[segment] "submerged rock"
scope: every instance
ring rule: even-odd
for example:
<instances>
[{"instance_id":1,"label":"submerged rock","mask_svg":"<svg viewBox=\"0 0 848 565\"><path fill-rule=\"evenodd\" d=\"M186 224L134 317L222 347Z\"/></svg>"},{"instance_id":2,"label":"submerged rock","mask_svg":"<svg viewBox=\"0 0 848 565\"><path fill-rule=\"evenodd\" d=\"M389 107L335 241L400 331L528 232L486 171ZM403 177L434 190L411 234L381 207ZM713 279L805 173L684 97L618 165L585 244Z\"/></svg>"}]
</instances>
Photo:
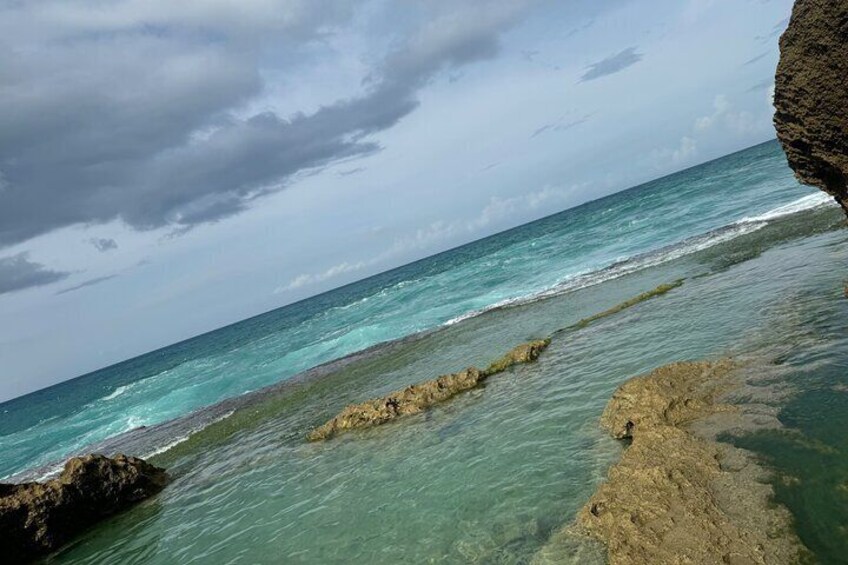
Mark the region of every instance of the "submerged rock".
<instances>
[{"instance_id":1,"label":"submerged rock","mask_svg":"<svg viewBox=\"0 0 848 565\"><path fill-rule=\"evenodd\" d=\"M376 426L406 415L419 413L456 395L476 387L489 376L502 372L515 365L535 361L550 343L549 339L527 342L515 348L484 370L471 367L460 372L441 376L435 379L412 385L402 390L393 392L384 397L349 406L325 424L311 431L307 436L308 441L318 441L325 440L345 431Z\"/></svg>"},{"instance_id":2,"label":"submerged rock","mask_svg":"<svg viewBox=\"0 0 848 565\"><path fill-rule=\"evenodd\" d=\"M685 279L679 279L671 283L662 284L649 291L644 292L613 307L601 312L580 320L570 327L564 330L584 328L596 321L618 313L643 302L666 294L684 284Z\"/></svg>"},{"instance_id":3,"label":"submerged rock","mask_svg":"<svg viewBox=\"0 0 848 565\"><path fill-rule=\"evenodd\" d=\"M832 195L848 215L848 93L848 3L843 0L797 0L787 29L780 40L781 55L776 75L774 103L776 110L774 121L777 132L792 168L801 182L817 187Z\"/></svg>"},{"instance_id":4,"label":"submerged rock","mask_svg":"<svg viewBox=\"0 0 848 565\"><path fill-rule=\"evenodd\" d=\"M169 480L166 471L137 458L120 455L112 459L99 454L69 459L58 478L42 483L0 484L0 546L2 553L1 561L13 563L26 562L57 549L76 535L97 522L126 508L162 490Z\"/></svg>"},{"instance_id":5,"label":"submerged rock","mask_svg":"<svg viewBox=\"0 0 848 565\"><path fill-rule=\"evenodd\" d=\"M791 530L791 517L786 509L771 503L772 490L764 481L764 473L748 452L692 433L688 427L692 422L734 408L716 403L716 397L731 386L727 380L733 366L730 361L677 363L672 364L626 382L616 391L603 413L600 425L617 438L631 440L619 463L610 470L608 478L579 513L575 530L600 540L606 545L609 563L613 565L706 563L771 564L798 563L806 550Z\"/></svg>"}]
</instances>

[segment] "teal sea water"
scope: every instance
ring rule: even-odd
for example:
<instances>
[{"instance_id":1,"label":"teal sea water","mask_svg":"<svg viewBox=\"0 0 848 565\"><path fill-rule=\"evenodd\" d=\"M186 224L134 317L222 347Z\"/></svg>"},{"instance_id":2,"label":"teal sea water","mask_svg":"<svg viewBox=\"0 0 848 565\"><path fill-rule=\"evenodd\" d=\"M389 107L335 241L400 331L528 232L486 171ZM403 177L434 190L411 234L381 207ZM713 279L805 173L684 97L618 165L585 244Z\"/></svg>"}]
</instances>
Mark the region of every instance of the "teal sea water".
<instances>
[{"instance_id":1,"label":"teal sea water","mask_svg":"<svg viewBox=\"0 0 848 565\"><path fill-rule=\"evenodd\" d=\"M67 455L94 450L150 456L173 471L175 482L161 495L99 526L50 560L58 562L187 563L468 563L590 562L601 559L597 548L580 540L550 542L568 524L619 455L621 446L597 430L597 419L614 388L629 377L672 361L744 354L774 368L782 393L771 400L785 427L727 438L757 452L775 470L776 497L792 511L800 537L822 563L838 562L848 551L848 444L834 430L848 423L848 302L843 295L848 238L841 215L821 193L796 184L777 143L771 142L582 206L0 405L0 475L17 480L48 475ZM539 362L518 368L428 413L322 444L306 444L304 434L345 405L473 364L483 365L519 342L545 336L658 285L682 278L684 286L580 330L560 332Z\"/></svg>"}]
</instances>

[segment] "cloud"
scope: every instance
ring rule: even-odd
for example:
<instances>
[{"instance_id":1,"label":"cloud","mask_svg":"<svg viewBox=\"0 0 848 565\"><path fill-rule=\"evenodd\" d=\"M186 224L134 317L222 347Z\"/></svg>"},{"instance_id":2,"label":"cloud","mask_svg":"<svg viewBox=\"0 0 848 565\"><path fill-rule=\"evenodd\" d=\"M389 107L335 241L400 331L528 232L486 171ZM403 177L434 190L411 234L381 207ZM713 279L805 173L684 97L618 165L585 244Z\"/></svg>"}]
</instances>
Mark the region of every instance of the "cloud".
<instances>
[{"instance_id":1,"label":"cloud","mask_svg":"<svg viewBox=\"0 0 848 565\"><path fill-rule=\"evenodd\" d=\"M291 280L288 284L275 289L274 294L278 294L284 292L294 290L340 276L340 275L362 270L368 265L364 262L351 263L344 262L334 266L321 273L315 274L301 274Z\"/></svg>"},{"instance_id":2,"label":"cloud","mask_svg":"<svg viewBox=\"0 0 848 565\"><path fill-rule=\"evenodd\" d=\"M55 293L56 295L60 295L79 290L86 287L93 286L112 279L118 276L116 275L108 275L110 276L105 276L94 278L71 287L60 290Z\"/></svg>"},{"instance_id":3,"label":"cloud","mask_svg":"<svg viewBox=\"0 0 848 565\"><path fill-rule=\"evenodd\" d=\"M336 172L338 177L344 177L358 174L365 171L367 169L364 167L355 167L357 168L348 169Z\"/></svg>"},{"instance_id":4,"label":"cloud","mask_svg":"<svg viewBox=\"0 0 848 565\"><path fill-rule=\"evenodd\" d=\"M275 289L274 295L303 288L347 274L376 268L400 257L407 259L410 254L420 256L422 252L431 252L437 248L468 240L469 237L480 236L484 230L500 229L512 225L517 225L544 214L557 212L567 207L576 192L588 187L584 184L576 184L569 187L548 186L538 190L511 197L491 197L488 202L476 216L450 221L439 220L419 228L410 234L395 239L387 249L367 260L356 262L343 262L319 273L307 273L296 276L290 282ZM383 229L375 228L374 233L381 236Z\"/></svg>"},{"instance_id":5,"label":"cloud","mask_svg":"<svg viewBox=\"0 0 848 565\"><path fill-rule=\"evenodd\" d=\"M685 135L681 140L679 147L673 151L671 156L674 163L681 163L687 161L697 154L697 143L695 139Z\"/></svg>"},{"instance_id":6,"label":"cloud","mask_svg":"<svg viewBox=\"0 0 848 565\"><path fill-rule=\"evenodd\" d=\"M698 143L696 138L689 135L685 135L680 140L677 146L673 148L665 148L652 151L652 156L658 167L665 167L669 161L672 165L677 166L691 162L698 154Z\"/></svg>"},{"instance_id":7,"label":"cloud","mask_svg":"<svg viewBox=\"0 0 848 565\"><path fill-rule=\"evenodd\" d=\"M109 238L89 238L89 243L93 245L98 251L103 252L114 250L118 248L117 242L113 239Z\"/></svg>"},{"instance_id":8,"label":"cloud","mask_svg":"<svg viewBox=\"0 0 848 565\"><path fill-rule=\"evenodd\" d=\"M571 202L575 193L589 187L584 184L576 184L567 187L547 186L535 191L510 197L493 196L479 213L474 217L450 221L440 220L418 229L412 234L396 239L388 250L378 257L377 262L386 258L407 254L412 251L432 251L435 246L462 241L467 241L469 237L478 236L485 230L499 229L520 224L535 218L541 214L554 213L566 208Z\"/></svg>"},{"instance_id":9,"label":"cloud","mask_svg":"<svg viewBox=\"0 0 848 565\"><path fill-rule=\"evenodd\" d=\"M657 166L661 168L666 167L669 162L676 166L693 162L699 154L699 146L703 144L708 154L717 139L737 138L746 140L750 143L758 137L772 131L771 118L773 111L773 81L768 85L767 101L770 106L768 112L758 113L735 110L728 97L722 93L714 97L712 113L698 117L692 123L691 131L682 137L677 147L654 150L652 154Z\"/></svg>"},{"instance_id":10,"label":"cloud","mask_svg":"<svg viewBox=\"0 0 848 565\"><path fill-rule=\"evenodd\" d=\"M711 115L699 117L695 121L694 128L696 132L703 132L708 130L719 124L725 127L735 134L740 135L749 134L756 131L761 128L761 123L756 119L754 115L746 111L733 111L727 97L721 93L714 98L714 110Z\"/></svg>"},{"instance_id":11,"label":"cloud","mask_svg":"<svg viewBox=\"0 0 848 565\"><path fill-rule=\"evenodd\" d=\"M730 106L726 95L720 94L715 97L713 105L714 107L714 112L710 115L696 118L694 127L696 131L703 131L709 129L721 118L726 115Z\"/></svg>"},{"instance_id":12,"label":"cloud","mask_svg":"<svg viewBox=\"0 0 848 565\"><path fill-rule=\"evenodd\" d=\"M637 63L643 59L643 55L637 52L638 47L631 47L588 66L586 71L581 77L580 82L586 82L617 73Z\"/></svg>"},{"instance_id":13,"label":"cloud","mask_svg":"<svg viewBox=\"0 0 848 565\"><path fill-rule=\"evenodd\" d=\"M70 274L47 269L43 265L29 261L27 253L21 253L10 257L0 258L0 294L4 294L39 286L50 284L64 279Z\"/></svg>"},{"instance_id":14,"label":"cloud","mask_svg":"<svg viewBox=\"0 0 848 565\"><path fill-rule=\"evenodd\" d=\"M15 3L2 9L0 59L5 86L0 95L0 165L6 185L0 196L0 246L18 243L59 228L82 223L101 223L118 219L139 230L164 228L183 230L244 211L256 199L286 187L300 175L340 161L370 155L382 148L371 136L395 125L418 106L418 93L441 70L451 70L497 55L500 35L521 19L526 1L485 0L474 7L445 2L426 4L413 31L400 39L364 83L362 93L322 106L309 114L279 115L270 111L245 115L240 111L263 93L264 81L259 66L268 50L297 53L303 51L351 17L357 3L347 0L269 0L248 11L231 2L183 3L126 1L103 4L94 0L83 0L73 5Z\"/></svg>"},{"instance_id":15,"label":"cloud","mask_svg":"<svg viewBox=\"0 0 848 565\"><path fill-rule=\"evenodd\" d=\"M593 114L587 114L577 119L566 121L562 118L556 121L537 128L531 135L531 139L547 132L561 132L570 130L586 122L591 118Z\"/></svg>"}]
</instances>

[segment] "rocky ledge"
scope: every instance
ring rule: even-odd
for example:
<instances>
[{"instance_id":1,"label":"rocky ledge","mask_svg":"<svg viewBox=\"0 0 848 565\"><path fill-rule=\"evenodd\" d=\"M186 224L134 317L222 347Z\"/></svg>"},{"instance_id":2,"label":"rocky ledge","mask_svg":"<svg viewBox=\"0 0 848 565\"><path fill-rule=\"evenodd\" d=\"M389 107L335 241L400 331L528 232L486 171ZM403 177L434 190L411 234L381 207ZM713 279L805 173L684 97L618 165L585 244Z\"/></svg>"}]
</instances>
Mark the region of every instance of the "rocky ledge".
<instances>
[{"instance_id":1,"label":"rocky ledge","mask_svg":"<svg viewBox=\"0 0 848 565\"><path fill-rule=\"evenodd\" d=\"M848 214L848 93L848 3L843 0L797 0L788 27L780 41L781 56L776 75L774 104L776 109L774 123L790 165L801 182L815 186L831 194Z\"/></svg>"},{"instance_id":2,"label":"rocky ledge","mask_svg":"<svg viewBox=\"0 0 848 565\"><path fill-rule=\"evenodd\" d=\"M515 365L535 361L550 343L549 339L529 342L518 346L483 370L472 367L456 373L441 376L435 379L412 385L402 390L393 392L383 397L348 406L336 416L323 425L311 431L307 436L308 441L321 441L350 430L377 426L403 416L419 413L456 395L476 387L488 377L506 370Z\"/></svg>"},{"instance_id":3,"label":"rocky ledge","mask_svg":"<svg viewBox=\"0 0 848 565\"><path fill-rule=\"evenodd\" d=\"M619 463L610 470L607 479L580 512L572 533L586 534L606 544L608 561L612 565L709 563L722 564L796 564L805 556L805 549L792 531L790 512L772 502L773 492L765 481L764 471L748 452L695 434L689 429L692 422L734 411L733 407L715 402L719 395L733 387L731 377L733 362L725 360L716 362L687 362L668 365L624 383L615 393L603 413L601 424L613 437L630 441Z\"/></svg>"},{"instance_id":4,"label":"rocky ledge","mask_svg":"<svg viewBox=\"0 0 848 565\"><path fill-rule=\"evenodd\" d=\"M100 455L88 455L69 459L58 478L42 483L0 484L0 546L2 550L2 561L8 563L24 563L55 550L95 523L161 491L168 482L168 475L164 470L137 458L120 455L110 458Z\"/></svg>"}]
</instances>

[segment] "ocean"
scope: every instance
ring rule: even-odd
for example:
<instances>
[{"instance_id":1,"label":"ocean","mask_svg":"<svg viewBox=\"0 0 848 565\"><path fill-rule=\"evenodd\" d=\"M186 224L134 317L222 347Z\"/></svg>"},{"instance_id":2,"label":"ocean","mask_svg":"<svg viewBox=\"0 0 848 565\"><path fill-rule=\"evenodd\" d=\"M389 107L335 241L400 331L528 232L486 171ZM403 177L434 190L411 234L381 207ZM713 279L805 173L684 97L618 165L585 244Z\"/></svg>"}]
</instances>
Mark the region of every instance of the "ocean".
<instances>
[{"instance_id":1,"label":"ocean","mask_svg":"<svg viewBox=\"0 0 848 565\"><path fill-rule=\"evenodd\" d=\"M627 378L672 361L743 354L773 368L779 393L769 398L785 428L761 430L725 438L757 453L774 470L776 497L792 511L800 537L822 562L837 562L848 550L848 444L838 432L848 421L848 304L844 292L848 239L842 215L824 194L796 183L777 142L770 142L635 188L589 203L5 403L0 405L0 477L16 481L49 477L70 454L127 452L169 467L176 479L164 493L93 529L49 561L83 563L285 562L290 563L523 563L537 560L553 535L568 524L620 454L622 446L599 431L596 422L613 389ZM305 443L304 434L349 404L471 365L484 365L516 344L550 334L651 288L683 278L683 286L580 330L559 332L541 360L492 379L486 385L422 415L322 444ZM601 559L597 547L576 541L561 552L578 563Z\"/></svg>"}]
</instances>

